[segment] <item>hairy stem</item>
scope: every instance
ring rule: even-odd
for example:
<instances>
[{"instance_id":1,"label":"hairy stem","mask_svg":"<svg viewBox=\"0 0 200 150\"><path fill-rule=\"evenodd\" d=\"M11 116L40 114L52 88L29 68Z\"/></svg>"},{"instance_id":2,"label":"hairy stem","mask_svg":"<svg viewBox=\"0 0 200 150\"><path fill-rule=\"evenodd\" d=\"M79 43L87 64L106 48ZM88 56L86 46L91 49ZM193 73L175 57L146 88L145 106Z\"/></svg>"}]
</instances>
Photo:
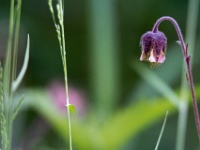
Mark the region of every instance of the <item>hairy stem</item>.
<instances>
[{"instance_id":1,"label":"hairy stem","mask_svg":"<svg viewBox=\"0 0 200 150\"><path fill-rule=\"evenodd\" d=\"M160 17L162 18L158 19L153 28L152 31L153 32L155 33L158 32L158 27L162 21L168 20L169 21L173 24L175 28L179 39L183 54L185 63L186 63L187 70L187 74L190 85L190 87L192 98L193 107L195 120L198 134L199 140L200 142L200 127L199 114L196 100L196 96L195 92L193 79L191 67L190 62L190 56L188 55L187 46L186 46L180 29L178 24L173 18L169 17Z\"/></svg>"},{"instance_id":2,"label":"hairy stem","mask_svg":"<svg viewBox=\"0 0 200 150\"><path fill-rule=\"evenodd\" d=\"M186 133L187 123L188 113L188 109L189 93L187 92L189 88L188 85L185 74L185 70L187 70L186 64L183 64L182 75L181 87L180 100L181 100L179 104L178 124L177 136L176 141L176 150L184 150L185 145ZM188 53L190 53L190 55L193 55L195 47L195 40L196 36L197 24L199 8L199 0L189 0L188 3L188 11L187 16L186 31L185 40L190 44L189 46ZM192 68L192 59L190 63L191 65Z\"/></svg>"}]
</instances>

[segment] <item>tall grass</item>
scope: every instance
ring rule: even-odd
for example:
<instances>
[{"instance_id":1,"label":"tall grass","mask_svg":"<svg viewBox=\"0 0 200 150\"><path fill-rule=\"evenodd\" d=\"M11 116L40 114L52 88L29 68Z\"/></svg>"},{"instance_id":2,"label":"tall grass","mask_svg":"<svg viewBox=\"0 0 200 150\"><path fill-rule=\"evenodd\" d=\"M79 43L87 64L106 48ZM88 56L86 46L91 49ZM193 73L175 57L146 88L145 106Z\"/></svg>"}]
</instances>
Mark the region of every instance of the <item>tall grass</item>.
<instances>
[{"instance_id":1,"label":"tall grass","mask_svg":"<svg viewBox=\"0 0 200 150\"><path fill-rule=\"evenodd\" d=\"M27 38L27 44L25 57L23 65L21 70L18 76L17 75L17 64L18 48L18 44L20 25L21 9L22 1L20 0L17 1L11 0L10 11L9 35L6 54L4 69L0 68L1 83L0 94L1 99L0 103L1 109L0 111L1 115L1 135L2 139L1 144L2 150L11 150L12 148L12 138L13 126L13 122L16 117L18 113L23 100L23 97L19 100L16 106L14 104L14 98L16 91L20 84L25 74L28 65L29 55L29 35Z\"/></svg>"}]
</instances>

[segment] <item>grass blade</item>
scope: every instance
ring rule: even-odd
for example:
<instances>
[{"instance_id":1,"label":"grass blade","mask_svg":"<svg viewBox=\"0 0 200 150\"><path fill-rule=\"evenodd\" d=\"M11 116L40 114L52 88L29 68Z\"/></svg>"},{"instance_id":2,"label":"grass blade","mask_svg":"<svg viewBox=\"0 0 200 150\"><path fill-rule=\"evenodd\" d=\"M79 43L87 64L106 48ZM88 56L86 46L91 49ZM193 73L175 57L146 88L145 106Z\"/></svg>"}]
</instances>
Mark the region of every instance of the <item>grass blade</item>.
<instances>
[{"instance_id":1,"label":"grass blade","mask_svg":"<svg viewBox=\"0 0 200 150\"><path fill-rule=\"evenodd\" d=\"M28 65L29 59L30 47L30 43L29 34L27 37L27 43L25 56L23 65L21 70L18 76L14 82L13 80L12 86L12 90L13 92L16 91L16 90L19 86L22 81L23 78L26 72Z\"/></svg>"},{"instance_id":2,"label":"grass blade","mask_svg":"<svg viewBox=\"0 0 200 150\"><path fill-rule=\"evenodd\" d=\"M13 121L15 119L21 107L22 103L24 99L24 96L22 96L20 100L19 100L17 105L14 110L14 113L12 114L13 116L12 115Z\"/></svg>"},{"instance_id":3,"label":"grass blade","mask_svg":"<svg viewBox=\"0 0 200 150\"><path fill-rule=\"evenodd\" d=\"M168 110L166 113L166 115L161 129L161 131L156 145L155 150L158 150L158 147L160 143L161 138L163 134L166 123L168 114Z\"/></svg>"}]
</instances>

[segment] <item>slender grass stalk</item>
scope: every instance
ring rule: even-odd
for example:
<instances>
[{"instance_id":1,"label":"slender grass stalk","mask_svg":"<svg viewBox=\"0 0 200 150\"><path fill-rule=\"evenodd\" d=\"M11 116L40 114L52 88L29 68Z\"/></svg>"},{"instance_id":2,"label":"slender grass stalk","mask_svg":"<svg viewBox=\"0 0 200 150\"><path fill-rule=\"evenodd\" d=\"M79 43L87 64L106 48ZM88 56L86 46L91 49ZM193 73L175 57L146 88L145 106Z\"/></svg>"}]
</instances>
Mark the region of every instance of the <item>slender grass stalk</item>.
<instances>
[{"instance_id":1,"label":"slender grass stalk","mask_svg":"<svg viewBox=\"0 0 200 150\"><path fill-rule=\"evenodd\" d=\"M15 23L15 28L14 39L13 44L14 42L13 53L13 66L16 66L17 62L18 51L18 47L19 33L20 26L21 10L22 0L18 0L18 1L15 11L15 21L14 19ZM18 68L14 67L13 68L12 73L13 75L12 80L15 80L16 76L16 69Z\"/></svg>"},{"instance_id":2,"label":"slender grass stalk","mask_svg":"<svg viewBox=\"0 0 200 150\"><path fill-rule=\"evenodd\" d=\"M168 112L167 110L165 117L162 127L160 133L158 140L156 145L155 150L158 150L158 147L160 143L160 141L164 131L167 119L168 113Z\"/></svg>"},{"instance_id":3,"label":"slender grass stalk","mask_svg":"<svg viewBox=\"0 0 200 150\"><path fill-rule=\"evenodd\" d=\"M176 150L184 150L186 132L187 124L188 104L188 88L187 81L185 75L185 70L187 70L187 68L185 64L183 66L182 76L181 89L181 91L179 105L179 111L178 116L179 114L178 121L177 133L176 144ZM199 0L189 0L188 11L187 19L186 32L186 40L189 44L189 48L188 50L191 55L194 53L195 43L196 32L197 26L198 15L199 7ZM191 67L192 65L192 60L191 62Z\"/></svg>"},{"instance_id":4,"label":"slender grass stalk","mask_svg":"<svg viewBox=\"0 0 200 150\"><path fill-rule=\"evenodd\" d=\"M10 88L12 83L12 67L14 68L14 66L12 66L12 41L13 36L14 32L14 0L11 0L10 11L10 17L9 34L7 49L7 52L5 65L5 69L3 82L4 86L5 102L5 109L6 129L7 142L5 142L7 146L4 146L5 150L7 149L9 150L11 149L12 141L12 123L13 123L11 118L12 112L12 101L13 95Z\"/></svg>"},{"instance_id":5,"label":"slender grass stalk","mask_svg":"<svg viewBox=\"0 0 200 150\"><path fill-rule=\"evenodd\" d=\"M12 147L12 138L13 120L13 100L14 92L12 90L12 84L16 77L17 63L18 44L19 34L20 25L21 11L22 0L18 0L16 6L14 6L13 19L14 23L12 29L14 40L13 42L12 40L11 49L13 44L12 59L12 64L11 68L12 68L11 72L11 76L10 93L10 101L9 108L10 112L9 117L9 131L8 138L10 142L8 149L10 150Z\"/></svg>"},{"instance_id":6,"label":"slender grass stalk","mask_svg":"<svg viewBox=\"0 0 200 150\"><path fill-rule=\"evenodd\" d=\"M9 124L10 120L9 122L10 118L9 120L10 109L9 109L11 104L10 99L10 92L11 78L10 80L11 74L11 63L12 57L11 53L12 49L12 39L13 35L14 21L14 0L11 0L10 11L10 20L9 31L9 35L7 47L7 52L6 57L4 70L3 85L5 100L5 117L7 121L7 124ZM9 130L7 127L7 134Z\"/></svg>"},{"instance_id":7,"label":"slender grass stalk","mask_svg":"<svg viewBox=\"0 0 200 150\"><path fill-rule=\"evenodd\" d=\"M48 2L51 14L52 14L53 21L56 29L58 39L60 46L61 55L62 59L64 74L65 85L66 95L66 99L67 115L68 121L69 139L69 149L72 150L72 133L71 124L70 107L72 106L69 101L68 88L67 70L66 52L65 41L64 24L64 0L58 0L58 2L56 6L57 10L58 23L57 24L56 18L54 12L52 1L53 0L49 0Z\"/></svg>"}]
</instances>

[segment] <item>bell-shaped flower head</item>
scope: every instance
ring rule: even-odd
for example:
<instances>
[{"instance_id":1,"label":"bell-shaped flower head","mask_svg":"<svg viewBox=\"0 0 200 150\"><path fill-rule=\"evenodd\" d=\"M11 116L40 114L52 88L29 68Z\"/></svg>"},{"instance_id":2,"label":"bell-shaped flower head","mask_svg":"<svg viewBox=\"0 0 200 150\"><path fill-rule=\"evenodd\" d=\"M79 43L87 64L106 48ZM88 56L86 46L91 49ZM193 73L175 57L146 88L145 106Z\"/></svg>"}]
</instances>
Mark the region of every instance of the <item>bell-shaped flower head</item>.
<instances>
[{"instance_id":1,"label":"bell-shaped flower head","mask_svg":"<svg viewBox=\"0 0 200 150\"><path fill-rule=\"evenodd\" d=\"M167 40L166 35L165 37L164 33L159 31L155 33L151 31L149 31L142 35L141 39L140 44L142 48L142 53L140 59L142 61L147 61L151 63L163 63L165 59L166 48Z\"/></svg>"}]
</instances>

